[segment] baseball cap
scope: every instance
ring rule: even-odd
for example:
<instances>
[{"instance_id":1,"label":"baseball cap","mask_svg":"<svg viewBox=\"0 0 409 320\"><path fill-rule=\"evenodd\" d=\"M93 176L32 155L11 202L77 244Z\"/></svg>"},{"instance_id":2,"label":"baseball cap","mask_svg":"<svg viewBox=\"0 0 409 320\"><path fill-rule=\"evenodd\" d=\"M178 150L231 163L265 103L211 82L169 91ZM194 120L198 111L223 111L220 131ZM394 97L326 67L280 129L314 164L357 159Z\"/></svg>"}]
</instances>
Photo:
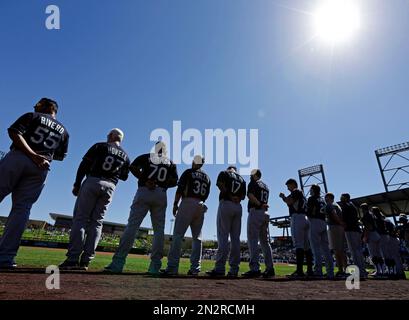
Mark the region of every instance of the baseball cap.
<instances>
[{"instance_id":1,"label":"baseball cap","mask_svg":"<svg viewBox=\"0 0 409 320\"><path fill-rule=\"evenodd\" d=\"M205 158L203 156L199 155L195 155L193 161L193 163L197 165L204 164L205 160Z\"/></svg>"},{"instance_id":2,"label":"baseball cap","mask_svg":"<svg viewBox=\"0 0 409 320\"><path fill-rule=\"evenodd\" d=\"M117 135L115 136L119 137L120 141L122 142L124 138L124 134L122 130L118 128L114 128L110 130L109 135L112 134Z\"/></svg>"}]
</instances>

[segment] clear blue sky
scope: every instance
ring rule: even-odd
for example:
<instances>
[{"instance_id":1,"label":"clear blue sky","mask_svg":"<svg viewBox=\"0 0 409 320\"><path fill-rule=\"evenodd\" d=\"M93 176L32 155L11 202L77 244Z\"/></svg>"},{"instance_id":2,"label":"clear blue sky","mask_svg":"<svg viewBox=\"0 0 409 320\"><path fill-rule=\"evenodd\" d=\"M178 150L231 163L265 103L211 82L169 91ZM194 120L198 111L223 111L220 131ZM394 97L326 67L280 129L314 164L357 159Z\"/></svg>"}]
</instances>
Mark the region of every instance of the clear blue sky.
<instances>
[{"instance_id":1,"label":"clear blue sky","mask_svg":"<svg viewBox=\"0 0 409 320\"><path fill-rule=\"evenodd\" d=\"M305 0L216 0L60 1L44 1L2 0L0 4L0 100L1 106L0 129L0 150L6 150L9 145L6 128L21 114L32 110L32 105L43 96L53 97L60 103L59 118L72 133L69 154L64 163L54 162L46 187L32 211L32 218L50 220L48 212L71 213L74 203L71 188L79 161L89 146L103 139L110 128L119 127L125 131L124 146L132 158L148 151L151 145L149 137L151 131L161 127L171 129L173 120L181 120L183 128L248 128L259 128L259 165L270 188L271 216L286 215L286 208L276 195L283 190L287 178L296 176L299 168L319 163L324 163L329 187L338 197L341 192L350 192L353 197L384 191L374 155L374 149L408 140L409 26L409 2L405 0L359 0L363 14L362 27L351 42L333 48L317 41L306 41L312 37L311 17L301 12L312 10L319 1ZM119 185L106 220L126 223L130 205L136 189L136 180L132 177ZM217 189L212 189L203 232L204 238L213 239L216 232ZM61 11L61 30L51 32L44 27L45 9L48 4L57 4ZM206 166L213 181L224 166ZM0 205L0 214L7 215L11 204L9 198ZM244 212L242 239L246 238L246 212ZM169 207L166 228L168 233L171 214ZM173 200L174 190L168 193L170 205ZM178 168L180 173L188 167L183 165ZM143 225L151 226L147 218Z\"/></svg>"}]
</instances>

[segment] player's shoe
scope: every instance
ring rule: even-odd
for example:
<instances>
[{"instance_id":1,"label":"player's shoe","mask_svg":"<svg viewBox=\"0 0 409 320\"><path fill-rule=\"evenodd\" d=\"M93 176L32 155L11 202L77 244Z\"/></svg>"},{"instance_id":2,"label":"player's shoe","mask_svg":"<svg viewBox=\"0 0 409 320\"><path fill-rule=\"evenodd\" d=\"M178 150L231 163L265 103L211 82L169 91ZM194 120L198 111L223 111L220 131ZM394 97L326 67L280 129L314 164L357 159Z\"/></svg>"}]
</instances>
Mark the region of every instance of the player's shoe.
<instances>
[{"instance_id":1,"label":"player's shoe","mask_svg":"<svg viewBox=\"0 0 409 320\"><path fill-rule=\"evenodd\" d=\"M161 274L160 270L153 270L151 269L147 271L146 274L150 276L156 277L161 275Z\"/></svg>"},{"instance_id":2,"label":"player's shoe","mask_svg":"<svg viewBox=\"0 0 409 320\"><path fill-rule=\"evenodd\" d=\"M229 271L226 276L228 278L237 278L238 277L238 273L236 273Z\"/></svg>"},{"instance_id":3,"label":"player's shoe","mask_svg":"<svg viewBox=\"0 0 409 320\"><path fill-rule=\"evenodd\" d=\"M187 275L192 276L196 276L194 277L199 276L200 271L194 270L189 270L187 274Z\"/></svg>"},{"instance_id":4,"label":"player's shoe","mask_svg":"<svg viewBox=\"0 0 409 320\"><path fill-rule=\"evenodd\" d=\"M112 266L113 265L109 265L105 267L103 271L105 273L119 274L123 272L122 269L117 269Z\"/></svg>"},{"instance_id":5,"label":"player's shoe","mask_svg":"<svg viewBox=\"0 0 409 320\"><path fill-rule=\"evenodd\" d=\"M0 263L0 270L13 270L17 268L17 264L13 262L14 263Z\"/></svg>"},{"instance_id":6,"label":"player's shoe","mask_svg":"<svg viewBox=\"0 0 409 320\"><path fill-rule=\"evenodd\" d=\"M59 265L59 269L62 270L79 270L79 266L80 266L78 262L77 261L73 261L65 260L64 262Z\"/></svg>"},{"instance_id":7,"label":"player's shoe","mask_svg":"<svg viewBox=\"0 0 409 320\"><path fill-rule=\"evenodd\" d=\"M293 274L287 275L287 278L292 279L303 279L305 278L305 274L302 272L294 271L296 272L291 273Z\"/></svg>"},{"instance_id":8,"label":"player's shoe","mask_svg":"<svg viewBox=\"0 0 409 320\"><path fill-rule=\"evenodd\" d=\"M225 275L225 273L223 272L219 272L213 269L214 270L208 271L207 270L206 274L211 277L224 277Z\"/></svg>"},{"instance_id":9,"label":"player's shoe","mask_svg":"<svg viewBox=\"0 0 409 320\"><path fill-rule=\"evenodd\" d=\"M265 278L270 278L275 277L275 272L274 268L266 270L262 273L262 277Z\"/></svg>"},{"instance_id":10,"label":"player's shoe","mask_svg":"<svg viewBox=\"0 0 409 320\"><path fill-rule=\"evenodd\" d=\"M177 276L178 274L177 272L173 272L167 269L162 269L159 271L159 275L164 277L168 277Z\"/></svg>"},{"instance_id":11,"label":"player's shoe","mask_svg":"<svg viewBox=\"0 0 409 320\"><path fill-rule=\"evenodd\" d=\"M242 274L242 277L247 278L257 278L261 276L261 272L260 270L256 271L255 271L252 270L248 271Z\"/></svg>"},{"instance_id":12,"label":"player's shoe","mask_svg":"<svg viewBox=\"0 0 409 320\"><path fill-rule=\"evenodd\" d=\"M335 277L339 279L339 278L343 279L348 277L348 274L344 272L340 271L338 271L335 275Z\"/></svg>"},{"instance_id":13,"label":"player's shoe","mask_svg":"<svg viewBox=\"0 0 409 320\"><path fill-rule=\"evenodd\" d=\"M86 271L88 271L89 267L89 262L80 262L79 266L79 270Z\"/></svg>"}]
</instances>

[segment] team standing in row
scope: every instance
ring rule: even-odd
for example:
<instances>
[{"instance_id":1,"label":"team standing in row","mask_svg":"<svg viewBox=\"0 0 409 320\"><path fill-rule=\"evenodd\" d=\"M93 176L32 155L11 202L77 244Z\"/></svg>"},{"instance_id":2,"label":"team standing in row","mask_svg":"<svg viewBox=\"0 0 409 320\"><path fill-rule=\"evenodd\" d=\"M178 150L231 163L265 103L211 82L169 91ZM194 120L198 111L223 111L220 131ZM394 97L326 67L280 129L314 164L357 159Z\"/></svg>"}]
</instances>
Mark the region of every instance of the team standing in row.
<instances>
[{"instance_id":1,"label":"team standing in row","mask_svg":"<svg viewBox=\"0 0 409 320\"><path fill-rule=\"evenodd\" d=\"M195 155L191 168L185 171L179 179L176 166L167 156L166 145L162 142L155 143L154 152L141 155L131 163L127 154L120 145L125 135L120 129L112 129L107 136L107 141L93 145L84 156L79 166L72 192L77 198L75 205L67 258L59 267L66 270L87 270L92 259L101 236L103 220L119 180L127 180L130 171L138 180L138 188L132 204L127 226L109 266L104 269L108 272L119 273L123 271L127 256L132 247L142 222L149 211L154 235L148 274L176 275L178 271L182 240L188 228L191 228L193 241L189 275L199 275L202 246L200 236L206 210L205 202L209 196L211 183L210 178L202 169L205 158ZM15 257L32 207L41 193L52 160L63 160L67 152L69 136L65 127L55 119L59 106L51 99L43 98L35 105L35 112L24 114L7 130L13 143L10 151L0 163L0 203L7 195L12 194L12 208L0 244L0 268L16 268ZM334 278L334 266L330 248L334 251L339 272L335 276L345 276L347 258L343 250L345 237L354 262L359 267L362 277L366 276L362 248L362 236L357 210L350 201L348 193L341 196L341 208L330 193L321 198L319 186L312 186L308 201L298 188L295 180L291 179L286 182L290 196L280 195L289 208L291 219L291 231L296 252L297 268L292 277L304 277L303 267L305 256L307 264L307 277L322 277L322 261L324 259L328 278ZM261 170L253 169L248 187L233 165L219 174L216 185L220 191L217 218L217 232L218 248L214 269L206 273L210 276L224 276L228 256L230 268L226 276L238 277L240 258L240 241L242 210L241 201L248 197L248 217L247 230L250 255L250 270L243 275L247 277L271 277L275 275L268 231L269 223L268 206L269 188L261 179ZM369 209L363 205L361 209L363 213L362 222L364 226L363 240L367 242L372 261L376 268L376 275L405 276L399 254L399 244L393 224L385 219L378 208ZM168 266L163 270L161 260L163 256L165 217L167 205L167 189L177 186L172 213L176 216L172 243L168 256ZM258 247L259 242L263 253L266 269L261 274Z\"/></svg>"}]
</instances>

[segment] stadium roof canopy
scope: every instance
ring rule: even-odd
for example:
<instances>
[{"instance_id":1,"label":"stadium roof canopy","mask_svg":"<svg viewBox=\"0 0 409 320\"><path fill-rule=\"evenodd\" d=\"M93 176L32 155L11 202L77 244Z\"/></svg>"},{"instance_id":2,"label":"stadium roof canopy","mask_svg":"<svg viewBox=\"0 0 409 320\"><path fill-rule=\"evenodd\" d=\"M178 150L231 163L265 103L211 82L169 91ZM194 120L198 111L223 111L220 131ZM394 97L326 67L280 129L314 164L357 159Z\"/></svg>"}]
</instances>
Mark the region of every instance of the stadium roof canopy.
<instances>
[{"instance_id":1,"label":"stadium roof canopy","mask_svg":"<svg viewBox=\"0 0 409 320\"><path fill-rule=\"evenodd\" d=\"M72 220L73 218L73 216L56 213L50 213L50 217L54 220L61 219ZM103 222L104 226L115 227L125 228L127 224L123 224L112 222L105 221ZM150 231L152 229L148 228L140 227L140 230L146 231Z\"/></svg>"},{"instance_id":2,"label":"stadium roof canopy","mask_svg":"<svg viewBox=\"0 0 409 320\"><path fill-rule=\"evenodd\" d=\"M370 206L375 206L379 207L382 212L387 216L394 216L398 215L402 213L409 214L409 188L402 189L386 192L350 199L358 208L362 203L366 203Z\"/></svg>"}]
</instances>

